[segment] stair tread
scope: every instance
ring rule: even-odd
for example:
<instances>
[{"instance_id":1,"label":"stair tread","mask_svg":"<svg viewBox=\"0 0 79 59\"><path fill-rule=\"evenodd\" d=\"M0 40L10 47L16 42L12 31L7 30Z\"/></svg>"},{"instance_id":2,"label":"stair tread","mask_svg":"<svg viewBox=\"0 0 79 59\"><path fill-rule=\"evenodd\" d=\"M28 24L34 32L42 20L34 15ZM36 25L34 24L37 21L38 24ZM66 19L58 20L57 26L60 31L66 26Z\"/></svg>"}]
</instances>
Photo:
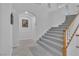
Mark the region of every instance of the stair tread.
<instances>
[{"instance_id":1,"label":"stair tread","mask_svg":"<svg viewBox=\"0 0 79 59\"><path fill-rule=\"evenodd\" d=\"M39 45L36 46L32 47L31 46L30 50L34 56L52 56L52 54Z\"/></svg>"},{"instance_id":2,"label":"stair tread","mask_svg":"<svg viewBox=\"0 0 79 59\"><path fill-rule=\"evenodd\" d=\"M63 36L63 34L56 34L50 33L46 33L43 35L48 35L53 36L54 35L59 36Z\"/></svg>"},{"instance_id":3,"label":"stair tread","mask_svg":"<svg viewBox=\"0 0 79 59\"><path fill-rule=\"evenodd\" d=\"M64 31L65 29L66 28L62 29L51 29L51 31Z\"/></svg>"},{"instance_id":4,"label":"stair tread","mask_svg":"<svg viewBox=\"0 0 79 59\"><path fill-rule=\"evenodd\" d=\"M41 37L43 38L39 38L41 39L39 40L44 39L56 42L60 44L64 43L63 42L62 38L61 40L55 38L51 38Z\"/></svg>"},{"instance_id":5,"label":"stair tread","mask_svg":"<svg viewBox=\"0 0 79 59\"><path fill-rule=\"evenodd\" d=\"M52 37L63 39L64 37L63 36L51 35L52 36L48 35L42 35L45 36L49 37L54 38Z\"/></svg>"},{"instance_id":6,"label":"stair tread","mask_svg":"<svg viewBox=\"0 0 79 59\"><path fill-rule=\"evenodd\" d=\"M52 39L54 39L58 40L63 41L63 38L54 37L46 36L43 35L42 37Z\"/></svg>"},{"instance_id":7,"label":"stair tread","mask_svg":"<svg viewBox=\"0 0 79 59\"><path fill-rule=\"evenodd\" d=\"M61 54L63 53L59 51L52 47L49 48L49 46L41 41L38 41L38 45L39 43L41 46L51 53L55 56L63 55ZM43 45L41 45L41 44L42 44Z\"/></svg>"},{"instance_id":8,"label":"stair tread","mask_svg":"<svg viewBox=\"0 0 79 59\"><path fill-rule=\"evenodd\" d=\"M57 32L51 31L47 31L47 33L52 34L64 34L64 32Z\"/></svg>"},{"instance_id":9,"label":"stair tread","mask_svg":"<svg viewBox=\"0 0 79 59\"><path fill-rule=\"evenodd\" d=\"M63 25L59 25L59 28L61 26L65 26L66 27L67 26L68 28L68 25L62 24Z\"/></svg>"},{"instance_id":10,"label":"stair tread","mask_svg":"<svg viewBox=\"0 0 79 59\"><path fill-rule=\"evenodd\" d=\"M53 35L61 35L59 36L64 35L64 33L60 33L54 32L48 32L44 34L46 34L50 35L48 34Z\"/></svg>"},{"instance_id":11,"label":"stair tread","mask_svg":"<svg viewBox=\"0 0 79 59\"><path fill-rule=\"evenodd\" d=\"M55 45L61 48L63 48L63 44L59 44L59 43L48 40L44 39L39 41L44 41L49 42L53 45ZM62 43L63 43L63 42L62 41Z\"/></svg>"},{"instance_id":12,"label":"stair tread","mask_svg":"<svg viewBox=\"0 0 79 59\"><path fill-rule=\"evenodd\" d=\"M60 32L64 33L64 31L56 31L52 30L50 31L46 31L49 32Z\"/></svg>"},{"instance_id":13,"label":"stair tread","mask_svg":"<svg viewBox=\"0 0 79 59\"><path fill-rule=\"evenodd\" d=\"M61 27L63 28L57 27L55 28L51 28L50 30L56 29L63 30L65 28Z\"/></svg>"}]
</instances>

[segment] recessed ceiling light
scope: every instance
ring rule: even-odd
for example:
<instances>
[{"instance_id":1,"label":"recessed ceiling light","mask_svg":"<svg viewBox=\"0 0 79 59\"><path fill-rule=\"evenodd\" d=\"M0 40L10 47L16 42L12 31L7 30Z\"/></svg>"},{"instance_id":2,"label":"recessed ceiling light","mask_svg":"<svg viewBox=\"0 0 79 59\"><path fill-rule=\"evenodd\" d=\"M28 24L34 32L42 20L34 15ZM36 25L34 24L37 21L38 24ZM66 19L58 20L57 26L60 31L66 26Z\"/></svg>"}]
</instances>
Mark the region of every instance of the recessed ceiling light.
<instances>
[{"instance_id":1,"label":"recessed ceiling light","mask_svg":"<svg viewBox=\"0 0 79 59\"><path fill-rule=\"evenodd\" d=\"M26 15L28 12L29 11L25 11Z\"/></svg>"}]
</instances>

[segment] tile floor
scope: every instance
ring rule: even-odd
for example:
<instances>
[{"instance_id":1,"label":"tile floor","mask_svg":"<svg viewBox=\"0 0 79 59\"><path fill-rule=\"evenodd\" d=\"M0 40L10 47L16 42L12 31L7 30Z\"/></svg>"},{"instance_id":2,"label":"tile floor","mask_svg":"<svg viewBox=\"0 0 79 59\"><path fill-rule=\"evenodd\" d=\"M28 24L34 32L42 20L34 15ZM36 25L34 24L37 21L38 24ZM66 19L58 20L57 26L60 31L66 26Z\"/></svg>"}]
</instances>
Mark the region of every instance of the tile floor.
<instances>
[{"instance_id":1,"label":"tile floor","mask_svg":"<svg viewBox=\"0 0 79 59\"><path fill-rule=\"evenodd\" d=\"M32 54L30 50L28 49L31 47L35 46L34 42L32 41L34 40L22 40L21 42L20 40L19 46L14 48L13 47L13 51L12 56L32 56Z\"/></svg>"}]
</instances>

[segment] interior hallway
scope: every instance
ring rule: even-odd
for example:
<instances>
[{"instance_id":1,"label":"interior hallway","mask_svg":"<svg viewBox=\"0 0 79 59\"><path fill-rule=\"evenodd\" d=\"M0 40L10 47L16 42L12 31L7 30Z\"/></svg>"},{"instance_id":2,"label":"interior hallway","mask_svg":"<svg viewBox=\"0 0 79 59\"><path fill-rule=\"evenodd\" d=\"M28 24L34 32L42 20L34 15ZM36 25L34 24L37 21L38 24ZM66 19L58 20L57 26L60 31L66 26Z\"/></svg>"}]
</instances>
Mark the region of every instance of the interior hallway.
<instances>
[{"instance_id":1,"label":"interior hallway","mask_svg":"<svg viewBox=\"0 0 79 59\"><path fill-rule=\"evenodd\" d=\"M22 56L20 55L25 56L29 55L32 56L32 55L37 56L37 55L40 56L40 55L44 56L48 55L46 56L61 56L65 54L65 56L67 52L68 53L67 55L76 55L78 51L79 50L73 49L74 45L75 46L73 42L75 42L74 39L75 39L73 35L74 34L74 32L76 28L78 29L79 22L78 18L79 20L79 4L76 4L72 3L74 4L66 3L68 4L62 3L58 3L60 4L56 3L55 4L53 3L36 3L38 4L32 3L28 3L30 4L24 3L14 3L16 4L12 3L10 4L8 4L4 3L0 4L0 55L3 56L13 56L15 55ZM70 44L69 44L70 43L68 42L72 39L72 35L73 37L73 39ZM68 43L70 47L66 48L67 47L66 43L67 45ZM76 50L76 52L72 53L72 51L75 51ZM65 50L63 54L63 52L64 48ZM66 53L65 51L67 50L65 49L68 49ZM63 44L65 42L66 44ZM71 25L69 25L70 23ZM72 24L71 23L72 21Z\"/></svg>"}]
</instances>

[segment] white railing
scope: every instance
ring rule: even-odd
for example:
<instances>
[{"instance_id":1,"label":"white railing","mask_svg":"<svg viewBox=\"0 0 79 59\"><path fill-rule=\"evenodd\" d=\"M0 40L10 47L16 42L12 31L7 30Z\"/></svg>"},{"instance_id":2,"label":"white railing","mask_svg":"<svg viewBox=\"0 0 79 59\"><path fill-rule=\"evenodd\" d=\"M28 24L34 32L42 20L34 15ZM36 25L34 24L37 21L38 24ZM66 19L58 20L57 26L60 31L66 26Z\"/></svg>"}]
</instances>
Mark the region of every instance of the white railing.
<instances>
[{"instance_id":1,"label":"white railing","mask_svg":"<svg viewBox=\"0 0 79 59\"><path fill-rule=\"evenodd\" d=\"M77 16L74 20L70 25L68 29L67 30L67 35L66 33L67 37L67 44L68 42L67 48L70 43L75 33L78 28L79 24L79 15L77 15Z\"/></svg>"},{"instance_id":2,"label":"white railing","mask_svg":"<svg viewBox=\"0 0 79 59\"><path fill-rule=\"evenodd\" d=\"M75 33L79 26L79 13L74 20L70 23L68 28L65 29L64 34L64 44L63 51L63 55L66 56L67 54L67 48L69 45L71 41L74 36Z\"/></svg>"}]
</instances>

